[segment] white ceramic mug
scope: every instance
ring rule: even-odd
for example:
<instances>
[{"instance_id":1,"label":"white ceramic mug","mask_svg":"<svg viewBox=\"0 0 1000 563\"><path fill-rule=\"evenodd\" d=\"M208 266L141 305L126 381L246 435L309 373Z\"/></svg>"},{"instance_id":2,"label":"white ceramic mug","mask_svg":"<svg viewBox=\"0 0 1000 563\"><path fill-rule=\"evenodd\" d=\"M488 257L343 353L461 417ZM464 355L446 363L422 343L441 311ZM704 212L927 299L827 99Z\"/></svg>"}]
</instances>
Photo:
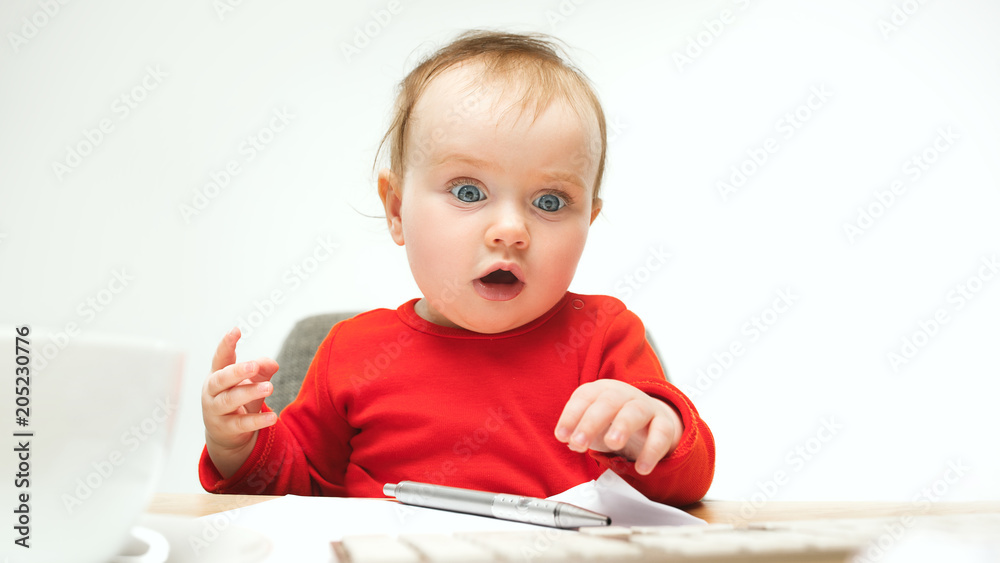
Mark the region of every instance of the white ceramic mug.
<instances>
[{"instance_id":1,"label":"white ceramic mug","mask_svg":"<svg viewBox=\"0 0 1000 563\"><path fill-rule=\"evenodd\" d=\"M162 343L115 335L71 334L31 327L25 336L23 327L0 327L0 357L4 383L0 388L0 431L9 438L0 453L6 487L0 501L7 538L1 550L11 562L47 562L104 563L116 554L129 536L129 530L150 501L165 460L180 391L183 362L182 353ZM27 535L28 549L15 543ZM19 424L18 417L28 419L25 427Z\"/></svg>"}]
</instances>

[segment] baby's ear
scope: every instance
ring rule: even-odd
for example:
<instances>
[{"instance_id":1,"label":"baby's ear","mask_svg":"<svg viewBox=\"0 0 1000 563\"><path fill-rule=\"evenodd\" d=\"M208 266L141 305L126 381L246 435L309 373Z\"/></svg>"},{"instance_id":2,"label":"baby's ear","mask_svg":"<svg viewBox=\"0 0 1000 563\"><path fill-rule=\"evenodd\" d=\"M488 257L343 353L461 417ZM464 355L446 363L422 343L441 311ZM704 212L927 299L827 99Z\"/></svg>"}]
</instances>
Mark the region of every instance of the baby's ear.
<instances>
[{"instance_id":1,"label":"baby's ear","mask_svg":"<svg viewBox=\"0 0 1000 563\"><path fill-rule=\"evenodd\" d=\"M592 202L592 209L590 222L591 226L598 216L602 208L603 204L602 200L599 198L594 198Z\"/></svg>"},{"instance_id":2,"label":"baby's ear","mask_svg":"<svg viewBox=\"0 0 1000 563\"><path fill-rule=\"evenodd\" d=\"M404 245L401 214L401 183L398 176L389 169L385 168L379 172L378 181L378 192L386 213L386 218L391 237L400 246Z\"/></svg>"}]
</instances>

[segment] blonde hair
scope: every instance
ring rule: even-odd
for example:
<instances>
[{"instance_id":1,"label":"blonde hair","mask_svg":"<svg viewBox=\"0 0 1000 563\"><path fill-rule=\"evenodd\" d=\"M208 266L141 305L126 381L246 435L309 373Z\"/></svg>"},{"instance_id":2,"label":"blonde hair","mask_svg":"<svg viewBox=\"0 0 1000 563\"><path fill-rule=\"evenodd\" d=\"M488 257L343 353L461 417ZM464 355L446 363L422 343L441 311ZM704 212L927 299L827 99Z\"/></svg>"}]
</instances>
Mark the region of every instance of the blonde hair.
<instances>
[{"instance_id":1,"label":"blonde hair","mask_svg":"<svg viewBox=\"0 0 1000 563\"><path fill-rule=\"evenodd\" d=\"M384 148L388 142L391 171L402 179L405 173L406 138L415 105L432 80L447 69L467 61L482 63L484 68L480 80L480 85L487 83L499 85L501 89L514 88L520 94L519 107L522 112L531 107L536 118L555 99L565 99L582 120L586 120L587 108L591 109L597 121L600 136L599 157L593 196L594 200L598 197L605 166L607 144L606 121L600 102L589 79L562 54L566 51L555 44L556 39L542 33L520 34L483 30L470 30L460 35L452 42L433 53L409 73L398 85L391 124L380 142L372 171L377 168Z\"/></svg>"}]
</instances>

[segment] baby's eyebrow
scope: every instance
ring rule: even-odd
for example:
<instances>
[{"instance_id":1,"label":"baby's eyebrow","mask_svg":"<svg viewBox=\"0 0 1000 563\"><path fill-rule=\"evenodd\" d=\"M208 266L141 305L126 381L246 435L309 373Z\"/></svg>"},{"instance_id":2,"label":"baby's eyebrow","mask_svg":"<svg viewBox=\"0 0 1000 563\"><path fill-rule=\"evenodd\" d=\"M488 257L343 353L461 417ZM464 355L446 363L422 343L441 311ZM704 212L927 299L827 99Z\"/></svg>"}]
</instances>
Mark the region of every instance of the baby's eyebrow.
<instances>
[{"instance_id":1,"label":"baby's eyebrow","mask_svg":"<svg viewBox=\"0 0 1000 563\"><path fill-rule=\"evenodd\" d=\"M457 153L446 153L431 163L432 168L451 162L462 162L481 169L486 169L496 171L500 170L499 165L495 162L482 159L469 155Z\"/></svg>"},{"instance_id":2,"label":"baby's eyebrow","mask_svg":"<svg viewBox=\"0 0 1000 563\"><path fill-rule=\"evenodd\" d=\"M586 185L578 175L572 173L556 171L544 173L544 178L547 180L556 180L568 183L578 187L582 189L586 189Z\"/></svg>"},{"instance_id":3,"label":"baby's eyebrow","mask_svg":"<svg viewBox=\"0 0 1000 563\"><path fill-rule=\"evenodd\" d=\"M496 162L482 159L470 155L459 153L446 153L431 163L431 167L437 167L450 162L459 162L467 164L480 169L484 169L497 172L502 170ZM554 180L568 183L585 190L587 186L583 181L581 177L573 173L561 171L542 172L542 178L546 181L550 181Z\"/></svg>"}]
</instances>

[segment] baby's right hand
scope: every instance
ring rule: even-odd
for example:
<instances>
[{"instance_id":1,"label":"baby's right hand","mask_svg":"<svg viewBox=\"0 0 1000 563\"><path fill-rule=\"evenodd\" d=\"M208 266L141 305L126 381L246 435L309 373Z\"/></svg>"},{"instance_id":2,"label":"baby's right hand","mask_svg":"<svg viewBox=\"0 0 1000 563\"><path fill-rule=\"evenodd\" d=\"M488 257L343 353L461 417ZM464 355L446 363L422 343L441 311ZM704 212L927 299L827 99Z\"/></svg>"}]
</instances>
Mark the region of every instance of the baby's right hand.
<instances>
[{"instance_id":1,"label":"baby's right hand","mask_svg":"<svg viewBox=\"0 0 1000 563\"><path fill-rule=\"evenodd\" d=\"M261 358L255 361L236 363L235 347L240 337L239 328L233 328L220 342L212 361L212 374L206 379L202 392L202 405L208 454L224 479L232 476L249 456L255 444L258 430L274 424L278 416L272 412L260 412L265 397L271 394L273 387L269 380L278 369L277 363L269 358Z\"/></svg>"}]
</instances>

